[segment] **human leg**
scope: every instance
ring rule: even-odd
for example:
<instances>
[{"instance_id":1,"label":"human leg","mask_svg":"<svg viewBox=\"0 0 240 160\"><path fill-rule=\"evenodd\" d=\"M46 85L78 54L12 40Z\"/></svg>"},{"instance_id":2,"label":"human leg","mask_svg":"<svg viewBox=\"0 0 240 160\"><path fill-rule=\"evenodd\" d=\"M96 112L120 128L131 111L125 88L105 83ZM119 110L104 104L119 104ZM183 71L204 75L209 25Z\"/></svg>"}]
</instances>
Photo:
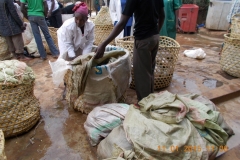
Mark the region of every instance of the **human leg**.
<instances>
[{"instance_id":1,"label":"human leg","mask_svg":"<svg viewBox=\"0 0 240 160\"><path fill-rule=\"evenodd\" d=\"M55 24L57 24L56 27L56 28L60 28L62 26L63 22L62 21L62 17L60 9L58 9L55 14L56 20L57 23Z\"/></svg>"},{"instance_id":2,"label":"human leg","mask_svg":"<svg viewBox=\"0 0 240 160\"><path fill-rule=\"evenodd\" d=\"M39 20L39 16L29 16L29 20L31 25L32 30L37 46L39 53L42 59L46 59L46 52L44 48L41 36L39 29L38 20L39 22L38 18ZM40 17L42 21L45 21L44 17Z\"/></svg>"},{"instance_id":3,"label":"human leg","mask_svg":"<svg viewBox=\"0 0 240 160\"><path fill-rule=\"evenodd\" d=\"M45 20L40 17L39 18L38 16L36 20L40 28L41 29L44 36L46 40L50 50L53 56L58 56L59 54L59 52L53 41L53 40L49 32L48 27L45 21Z\"/></svg>"},{"instance_id":4,"label":"human leg","mask_svg":"<svg viewBox=\"0 0 240 160\"><path fill-rule=\"evenodd\" d=\"M154 78L155 58L157 53L159 40L159 36L157 35L158 36L153 36L145 39L143 40L135 40L134 44L133 59L134 81L135 80L136 91L138 100L139 101L143 98L148 96L149 94L154 92L154 87L153 89L154 83Z\"/></svg>"},{"instance_id":5,"label":"human leg","mask_svg":"<svg viewBox=\"0 0 240 160\"><path fill-rule=\"evenodd\" d=\"M18 34L13 36L12 37L12 41L14 45L15 51L15 53L19 54L23 54L24 50L24 44L22 34Z\"/></svg>"},{"instance_id":6,"label":"human leg","mask_svg":"<svg viewBox=\"0 0 240 160\"><path fill-rule=\"evenodd\" d=\"M6 40L7 46L8 44L8 49L10 53L15 53L15 48L12 40L12 36L8 36L3 38L7 39Z\"/></svg>"},{"instance_id":7,"label":"human leg","mask_svg":"<svg viewBox=\"0 0 240 160\"><path fill-rule=\"evenodd\" d=\"M29 58L28 59L26 52L24 50L24 43L23 39L22 34L19 34L12 36L12 41L14 45L15 49L15 55L16 55L18 59L23 60L29 60L33 57Z\"/></svg>"},{"instance_id":8,"label":"human leg","mask_svg":"<svg viewBox=\"0 0 240 160\"><path fill-rule=\"evenodd\" d=\"M49 17L50 23L51 26L55 28L60 28L62 24L62 18L60 9L58 9L53 12L52 13L51 17Z\"/></svg>"},{"instance_id":9,"label":"human leg","mask_svg":"<svg viewBox=\"0 0 240 160\"><path fill-rule=\"evenodd\" d=\"M16 59L19 59L21 57L15 53L15 48L12 40L12 36L8 36L3 38L7 39L6 40L6 42L8 46L9 54L10 54L9 56L10 58L12 53Z\"/></svg>"},{"instance_id":10,"label":"human leg","mask_svg":"<svg viewBox=\"0 0 240 160\"><path fill-rule=\"evenodd\" d=\"M133 63L134 77L136 90L138 101L147 96L151 93L151 67L152 69L151 62L151 53L149 49L149 42L145 40L135 40L134 43L133 59Z\"/></svg>"},{"instance_id":11,"label":"human leg","mask_svg":"<svg viewBox=\"0 0 240 160\"><path fill-rule=\"evenodd\" d=\"M159 44L159 35L154 35L151 44L152 42L153 48L151 52L152 62L152 70L151 74L152 72L151 79L151 91L153 94L154 90L154 73L156 62L156 56L158 52Z\"/></svg>"}]
</instances>

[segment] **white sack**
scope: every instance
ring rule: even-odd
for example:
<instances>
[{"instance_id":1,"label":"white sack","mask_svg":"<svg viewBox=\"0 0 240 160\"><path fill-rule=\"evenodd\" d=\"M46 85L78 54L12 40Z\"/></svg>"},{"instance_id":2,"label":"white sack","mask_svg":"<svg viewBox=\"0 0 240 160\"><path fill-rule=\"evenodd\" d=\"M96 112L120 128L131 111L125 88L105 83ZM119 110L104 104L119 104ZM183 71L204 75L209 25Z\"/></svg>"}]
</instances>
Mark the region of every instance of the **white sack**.
<instances>
[{"instance_id":1,"label":"white sack","mask_svg":"<svg viewBox=\"0 0 240 160\"><path fill-rule=\"evenodd\" d=\"M186 50L183 52L185 56L192 58L200 59L204 59L206 55L206 54L200 47L199 49L191 50Z\"/></svg>"},{"instance_id":2,"label":"white sack","mask_svg":"<svg viewBox=\"0 0 240 160\"><path fill-rule=\"evenodd\" d=\"M105 105L94 108L89 114L85 123L84 122L84 127L89 137L91 145L93 146L97 145L100 141L102 139L106 137L113 129L121 124L124 119L127 112L129 108L129 105L125 104L118 103L113 103L111 104L105 104Z\"/></svg>"}]
</instances>

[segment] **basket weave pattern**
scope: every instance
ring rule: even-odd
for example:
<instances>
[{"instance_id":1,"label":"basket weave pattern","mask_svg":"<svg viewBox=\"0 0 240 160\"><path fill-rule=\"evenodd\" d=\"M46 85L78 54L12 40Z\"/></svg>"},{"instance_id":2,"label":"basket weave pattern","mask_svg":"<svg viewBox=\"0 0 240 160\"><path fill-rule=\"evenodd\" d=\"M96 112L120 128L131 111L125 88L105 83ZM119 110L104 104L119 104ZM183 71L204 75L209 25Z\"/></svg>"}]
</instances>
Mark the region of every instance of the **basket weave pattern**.
<instances>
[{"instance_id":1,"label":"basket weave pattern","mask_svg":"<svg viewBox=\"0 0 240 160\"><path fill-rule=\"evenodd\" d=\"M240 39L240 14L237 14L233 16L231 20L231 32L230 37L232 38L236 38Z\"/></svg>"},{"instance_id":2,"label":"basket weave pattern","mask_svg":"<svg viewBox=\"0 0 240 160\"><path fill-rule=\"evenodd\" d=\"M101 44L109 35L113 29L113 25L95 25L95 31L94 36L95 34L95 39L94 44L97 45ZM115 44L114 40L109 44L113 45Z\"/></svg>"},{"instance_id":3,"label":"basket weave pattern","mask_svg":"<svg viewBox=\"0 0 240 160\"><path fill-rule=\"evenodd\" d=\"M154 88L155 90L163 88L168 86L171 82L176 62L177 62L179 50L180 50L180 45L174 40L170 38L164 36L160 36L160 39L158 53L156 57L156 65L154 73L155 77L154 78ZM129 37L125 37L117 40L117 46L124 48L130 51L131 55L131 62L133 67L133 57L134 41L134 37L130 36ZM135 89L135 86L133 72L133 68L131 69L132 81L129 87Z\"/></svg>"},{"instance_id":4,"label":"basket weave pattern","mask_svg":"<svg viewBox=\"0 0 240 160\"><path fill-rule=\"evenodd\" d=\"M1 129L0 130L0 160L6 160L7 159L5 155L4 148L5 142L4 135Z\"/></svg>"},{"instance_id":5,"label":"basket weave pattern","mask_svg":"<svg viewBox=\"0 0 240 160\"><path fill-rule=\"evenodd\" d=\"M95 39L94 44L97 45L101 44L109 35L113 29L114 26L113 26L111 18L109 11L109 9L105 6L103 6L97 15L94 21L95 27L94 33L95 37ZM109 44L114 45L115 43L115 42L114 40Z\"/></svg>"},{"instance_id":6,"label":"basket weave pattern","mask_svg":"<svg viewBox=\"0 0 240 160\"><path fill-rule=\"evenodd\" d=\"M66 100L70 103L68 104L73 105L73 103L70 98L71 98L71 94L73 86L72 75L73 75L73 71L69 70L68 70L64 77L64 81L66 84Z\"/></svg>"},{"instance_id":7,"label":"basket weave pattern","mask_svg":"<svg viewBox=\"0 0 240 160\"><path fill-rule=\"evenodd\" d=\"M27 131L35 125L40 118L40 107L39 102L36 98L33 93L34 81L29 84L22 84L18 85L8 84L0 84L0 129L2 129L5 135L5 137L9 137L17 135L23 133Z\"/></svg>"},{"instance_id":8,"label":"basket weave pattern","mask_svg":"<svg viewBox=\"0 0 240 160\"><path fill-rule=\"evenodd\" d=\"M224 46L222 52L220 64L221 64L222 70L223 70L228 73L228 74L236 77L240 77L240 43L240 39L235 38L231 38L229 34L226 34L224 35L225 39Z\"/></svg>"}]
</instances>

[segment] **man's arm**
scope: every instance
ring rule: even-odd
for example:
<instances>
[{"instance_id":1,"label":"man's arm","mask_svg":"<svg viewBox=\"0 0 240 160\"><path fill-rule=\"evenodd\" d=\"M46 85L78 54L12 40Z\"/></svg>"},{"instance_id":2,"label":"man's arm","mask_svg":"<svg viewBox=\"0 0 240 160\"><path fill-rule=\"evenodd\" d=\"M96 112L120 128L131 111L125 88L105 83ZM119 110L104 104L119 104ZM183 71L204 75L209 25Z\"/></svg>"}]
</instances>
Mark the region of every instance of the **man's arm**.
<instances>
[{"instance_id":1,"label":"man's arm","mask_svg":"<svg viewBox=\"0 0 240 160\"><path fill-rule=\"evenodd\" d=\"M51 7L48 12L47 17L50 17L55 6L55 1L53 0L51 0Z\"/></svg>"},{"instance_id":2,"label":"man's arm","mask_svg":"<svg viewBox=\"0 0 240 160\"><path fill-rule=\"evenodd\" d=\"M26 4L22 2L21 3L21 11L26 19L28 19L26 5L25 7Z\"/></svg>"},{"instance_id":3,"label":"man's arm","mask_svg":"<svg viewBox=\"0 0 240 160\"><path fill-rule=\"evenodd\" d=\"M19 26L22 27L23 25L23 23L19 16L17 12L17 10L13 2L11 1L6 1L6 4L10 12L10 13Z\"/></svg>"},{"instance_id":4,"label":"man's arm","mask_svg":"<svg viewBox=\"0 0 240 160\"><path fill-rule=\"evenodd\" d=\"M165 7L162 7L159 12L159 16L158 25L158 31L160 34L160 31L164 22L165 17L164 8Z\"/></svg>"},{"instance_id":5,"label":"man's arm","mask_svg":"<svg viewBox=\"0 0 240 160\"><path fill-rule=\"evenodd\" d=\"M43 1L44 9L44 16L47 17L48 13L48 6L46 0Z\"/></svg>"},{"instance_id":6,"label":"man's arm","mask_svg":"<svg viewBox=\"0 0 240 160\"><path fill-rule=\"evenodd\" d=\"M115 39L124 28L126 25L128 21L128 19L131 17L122 14L121 17L120 21L117 24L113 29L112 31L105 41L99 45L98 50L97 48L95 59L98 59L102 57L104 53L105 49L106 46L114 39Z\"/></svg>"}]
</instances>

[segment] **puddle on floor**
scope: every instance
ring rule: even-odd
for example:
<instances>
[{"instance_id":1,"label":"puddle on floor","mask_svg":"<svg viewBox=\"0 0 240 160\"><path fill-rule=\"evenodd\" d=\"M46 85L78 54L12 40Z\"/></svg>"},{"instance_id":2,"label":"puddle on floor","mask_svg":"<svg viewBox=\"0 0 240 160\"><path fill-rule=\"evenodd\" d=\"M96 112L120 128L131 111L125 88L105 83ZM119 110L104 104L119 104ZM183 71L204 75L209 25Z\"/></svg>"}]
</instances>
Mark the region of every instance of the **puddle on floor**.
<instances>
[{"instance_id":1,"label":"puddle on floor","mask_svg":"<svg viewBox=\"0 0 240 160\"><path fill-rule=\"evenodd\" d=\"M186 88L187 92L194 93L198 93L200 94L201 92L198 86L194 80L185 78L177 74L174 74L173 76L172 85L179 86L184 86L182 87Z\"/></svg>"},{"instance_id":2,"label":"puddle on floor","mask_svg":"<svg viewBox=\"0 0 240 160\"><path fill-rule=\"evenodd\" d=\"M223 85L223 82L219 81L215 79L204 79L203 81L203 85L211 89L214 89Z\"/></svg>"}]
</instances>

